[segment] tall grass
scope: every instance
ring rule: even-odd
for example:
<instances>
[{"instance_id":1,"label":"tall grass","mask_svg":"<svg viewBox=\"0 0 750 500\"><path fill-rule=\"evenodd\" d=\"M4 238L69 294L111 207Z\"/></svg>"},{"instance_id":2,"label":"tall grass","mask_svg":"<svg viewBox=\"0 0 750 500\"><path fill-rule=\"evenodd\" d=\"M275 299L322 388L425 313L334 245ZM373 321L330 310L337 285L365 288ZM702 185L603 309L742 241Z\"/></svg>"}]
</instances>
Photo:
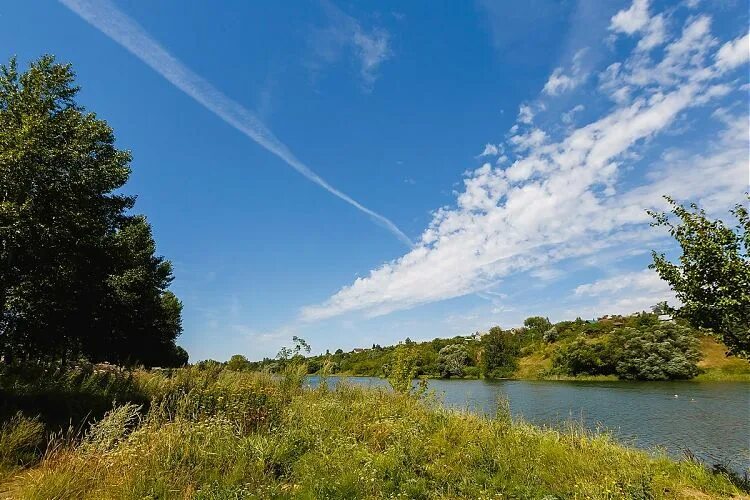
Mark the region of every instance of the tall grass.
<instances>
[{"instance_id":1,"label":"tall grass","mask_svg":"<svg viewBox=\"0 0 750 500\"><path fill-rule=\"evenodd\" d=\"M677 462L620 446L605 435L595 435L574 427L566 431L545 430L520 422L512 422L506 408L496 419L443 409L436 401L379 389L368 389L339 383L335 388L302 389L296 371L276 378L263 374L189 368L166 374L139 372L133 375L133 384L152 400L148 410L133 403L122 404L86 428L81 439L50 447L41 463L4 482L9 497L35 499L177 498L227 499L232 498L550 498L643 498L729 497L741 493L724 475L713 474L694 462Z\"/></svg>"}]
</instances>

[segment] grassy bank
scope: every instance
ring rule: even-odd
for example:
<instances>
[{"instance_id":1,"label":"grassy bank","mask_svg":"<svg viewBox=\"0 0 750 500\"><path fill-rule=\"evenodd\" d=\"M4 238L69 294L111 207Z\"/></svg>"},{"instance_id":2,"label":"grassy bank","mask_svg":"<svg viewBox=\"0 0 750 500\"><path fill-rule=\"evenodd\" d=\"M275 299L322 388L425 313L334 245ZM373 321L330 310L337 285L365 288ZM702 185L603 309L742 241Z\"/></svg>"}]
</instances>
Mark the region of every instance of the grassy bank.
<instances>
[{"instance_id":1,"label":"grassy bank","mask_svg":"<svg viewBox=\"0 0 750 500\"><path fill-rule=\"evenodd\" d=\"M741 495L727 477L690 462L678 462L620 446L605 435L592 435L574 427L562 433L510 421L507 410L494 419L442 409L435 400L337 384L335 389L300 390L301 372L277 378L265 374L191 369L178 370L170 376L139 371L133 378L135 388L153 400L148 411L135 404L122 404L79 435L62 435L52 440L40 462L27 462L41 431L32 420L18 419L1 430L5 474L0 485L0 496L11 498L92 498L558 498L715 498Z\"/></svg>"}]
</instances>

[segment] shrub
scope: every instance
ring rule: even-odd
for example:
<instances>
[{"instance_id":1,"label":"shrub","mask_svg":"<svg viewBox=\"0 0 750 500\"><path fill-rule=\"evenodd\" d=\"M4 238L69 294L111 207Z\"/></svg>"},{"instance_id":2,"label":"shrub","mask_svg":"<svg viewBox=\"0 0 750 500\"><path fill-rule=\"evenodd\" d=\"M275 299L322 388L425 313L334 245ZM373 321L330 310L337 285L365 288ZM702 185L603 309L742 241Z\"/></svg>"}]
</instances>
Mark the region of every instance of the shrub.
<instances>
[{"instance_id":1,"label":"shrub","mask_svg":"<svg viewBox=\"0 0 750 500\"><path fill-rule=\"evenodd\" d=\"M462 376L468 360L468 354L464 346L457 344L452 344L440 349L439 354L438 369L441 377Z\"/></svg>"},{"instance_id":2,"label":"shrub","mask_svg":"<svg viewBox=\"0 0 750 500\"><path fill-rule=\"evenodd\" d=\"M670 323L666 323L650 328L639 329L631 328L624 328L615 335L613 341L616 354L615 370L619 377L625 379L653 380L688 379L697 375L698 369L696 364L700 357L697 339L693 330L686 327Z\"/></svg>"},{"instance_id":3,"label":"shrub","mask_svg":"<svg viewBox=\"0 0 750 500\"><path fill-rule=\"evenodd\" d=\"M408 344L399 344L394 351L392 361L388 373L388 380L391 386L396 392L404 394L409 393L411 388L411 384L417 373L416 364L417 357L412 346Z\"/></svg>"},{"instance_id":4,"label":"shrub","mask_svg":"<svg viewBox=\"0 0 750 500\"><path fill-rule=\"evenodd\" d=\"M559 336L557 328L553 326L544 332L543 337L544 342L550 343L554 343L558 340Z\"/></svg>"},{"instance_id":5,"label":"shrub","mask_svg":"<svg viewBox=\"0 0 750 500\"><path fill-rule=\"evenodd\" d=\"M596 375L611 374L613 370L609 349L606 343L590 341L579 338L557 351L553 359L553 366L564 373L571 375L577 375L581 374L590 375Z\"/></svg>"}]
</instances>

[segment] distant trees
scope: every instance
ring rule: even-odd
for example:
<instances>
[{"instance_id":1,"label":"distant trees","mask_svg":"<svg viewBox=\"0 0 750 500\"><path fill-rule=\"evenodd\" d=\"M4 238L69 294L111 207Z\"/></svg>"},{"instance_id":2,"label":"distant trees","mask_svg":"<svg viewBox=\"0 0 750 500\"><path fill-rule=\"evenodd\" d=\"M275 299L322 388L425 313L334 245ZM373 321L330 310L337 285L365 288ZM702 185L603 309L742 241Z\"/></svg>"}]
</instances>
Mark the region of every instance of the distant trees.
<instances>
[{"instance_id":1,"label":"distant trees","mask_svg":"<svg viewBox=\"0 0 750 500\"><path fill-rule=\"evenodd\" d=\"M654 327L638 329L632 328L623 328L613 339L613 361L616 375L623 379L651 380L690 379L698 374L697 362L700 358L697 339L694 331L686 327L670 323L663 323Z\"/></svg>"},{"instance_id":2,"label":"distant trees","mask_svg":"<svg viewBox=\"0 0 750 500\"><path fill-rule=\"evenodd\" d=\"M557 350L553 358L553 365L562 372L569 375L608 375L614 373L614 368L609 344L579 338L574 340L568 345Z\"/></svg>"},{"instance_id":3,"label":"distant trees","mask_svg":"<svg viewBox=\"0 0 750 500\"><path fill-rule=\"evenodd\" d=\"M451 344L440 349L438 356L438 367L441 377L462 376L469 358L466 348L460 344Z\"/></svg>"},{"instance_id":4,"label":"distant trees","mask_svg":"<svg viewBox=\"0 0 750 500\"><path fill-rule=\"evenodd\" d=\"M687 208L666 197L671 206L671 213L676 221L666 213L649 212L654 219L653 226L666 227L682 248L679 265L672 263L662 254L652 252L654 261L651 266L672 288L683 305L677 313L697 327L709 328L719 334L732 353L746 358L750 357L750 218L747 207L739 203L731 212L738 222L735 228L728 227L722 221L709 219L704 211L692 204Z\"/></svg>"},{"instance_id":5,"label":"distant trees","mask_svg":"<svg viewBox=\"0 0 750 500\"><path fill-rule=\"evenodd\" d=\"M500 327L496 326L491 328L487 334L483 336L481 340L482 348L482 370L485 377L492 378L503 378L511 376L517 367L517 359L520 353L520 348L519 339L510 331L504 331Z\"/></svg>"},{"instance_id":6,"label":"distant trees","mask_svg":"<svg viewBox=\"0 0 750 500\"><path fill-rule=\"evenodd\" d=\"M116 149L112 128L76 103L77 88L70 65L58 64L48 55L31 64L27 72L19 72L14 58L0 70L0 357L7 363L47 360L74 361L81 355L93 361L108 361L121 364L176 365L187 363L187 353L174 343L181 330L181 302L168 289L172 279L172 263L156 255L151 228L143 216L128 214L136 199L120 192L130 175L130 153Z\"/></svg>"},{"instance_id":7,"label":"distant trees","mask_svg":"<svg viewBox=\"0 0 750 500\"><path fill-rule=\"evenodd\" d=\"M532 339L539 339L553 326L547 317L535 316L525 318L524 323L524 327L527 329L528 333Z\"/></svg>"},{"instance_id":8,"label":"distant trees","mask_svg":"<svg viewBox=\"0 0 750 500\"><path fill-rule=\"evenodd\" d=\"M245 356L238 354L234 354L229 360L226 365L226 368L233 371L249 371L252 365Z\"/></svg>"},{"instance_id":9,"label":"distant trees","mask_svg":"<svg viewBox=\"0 0 750 500\"><path fill-rule=\"evenodd\" d=\"M616 330L604 337L592 339L579 338L555 352L552 365L562 372L571 375L605 375L616 374L620 379L641 380L656 380L689 379L698 374L697 362L700 358L697 339L694 331L685 326L666 322L636 327L627 326Z\"/></svg>"}]
</instances>

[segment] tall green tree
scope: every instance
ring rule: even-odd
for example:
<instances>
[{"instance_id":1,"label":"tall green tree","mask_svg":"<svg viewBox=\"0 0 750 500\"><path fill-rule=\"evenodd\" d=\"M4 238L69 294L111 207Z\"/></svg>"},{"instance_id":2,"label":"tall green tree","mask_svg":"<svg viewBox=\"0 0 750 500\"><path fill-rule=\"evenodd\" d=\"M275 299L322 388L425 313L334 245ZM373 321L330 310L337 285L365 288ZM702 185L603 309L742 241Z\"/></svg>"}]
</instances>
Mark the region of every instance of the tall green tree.
<instances>
[{"instance_id":1,"label":"tall green tree","mask_svg":"<svg viewBox=\"0 0 750 500\"><path fill-rule=\"evenodd\" d=\"M181 332L181 302L167 289L172 280L171 263L155 255L155 246L150 227L144 217L130 214L136 198L119 193L130 175L130 153L116 148L114 133L107 123L75 102L77 91L71 66L57 63L48 55L32 63L27 71L19 72L15 59L0 68L0 307L0 355L6 361L69 360L82 355L94 361L104 360L121 363L182 364L187 361L185 351L177 347L174 340Z\"/></svg>"},{"instance_id":2,"label":"tall green tree","mask_svg":"<svg viewBox=\"0 0 750 500\"><path fill-rule=\"evenodd\" d=\"M532 339L537 339L542 338L543 334L553 326L547 317L535 316L525 318L524 325L527 329Z\"/></svg>"},{"instance_id":3,"label":"tall green tree","mask_svg":"<svg viewBox=\"0 0 750 500\"><path fill-rule=\"evenodd\" d=\"M732 354L748 358L750 353L750 219L746 205L738 204L731 212L737 220L737 225L733 228L718 220L710 220L704 210L693 204L686 208L671 198L665 197L671 206L671 213L648 212L654 219L652 226L666 227L683 250L678 263L672 263L662 254L652 252L654 261L651 266L672 288L683 305L677 314L698 327L709 328L720 335Z\"/></svg>"},{"instance_id":4,"label":"tall green tree","mask_svg":"<svg viewBox=\"0 0 750 500\"><path fill-rule=\"evenodd\" d=\"M517 367L517 359L520 353L520 345L519 340L513 332L502 330L500 327L496 326L490 329L488 333L481 338L482 352L481 357L484 376L490 378L501 378L511 376Z\"/></svg>"}]
</instances>

